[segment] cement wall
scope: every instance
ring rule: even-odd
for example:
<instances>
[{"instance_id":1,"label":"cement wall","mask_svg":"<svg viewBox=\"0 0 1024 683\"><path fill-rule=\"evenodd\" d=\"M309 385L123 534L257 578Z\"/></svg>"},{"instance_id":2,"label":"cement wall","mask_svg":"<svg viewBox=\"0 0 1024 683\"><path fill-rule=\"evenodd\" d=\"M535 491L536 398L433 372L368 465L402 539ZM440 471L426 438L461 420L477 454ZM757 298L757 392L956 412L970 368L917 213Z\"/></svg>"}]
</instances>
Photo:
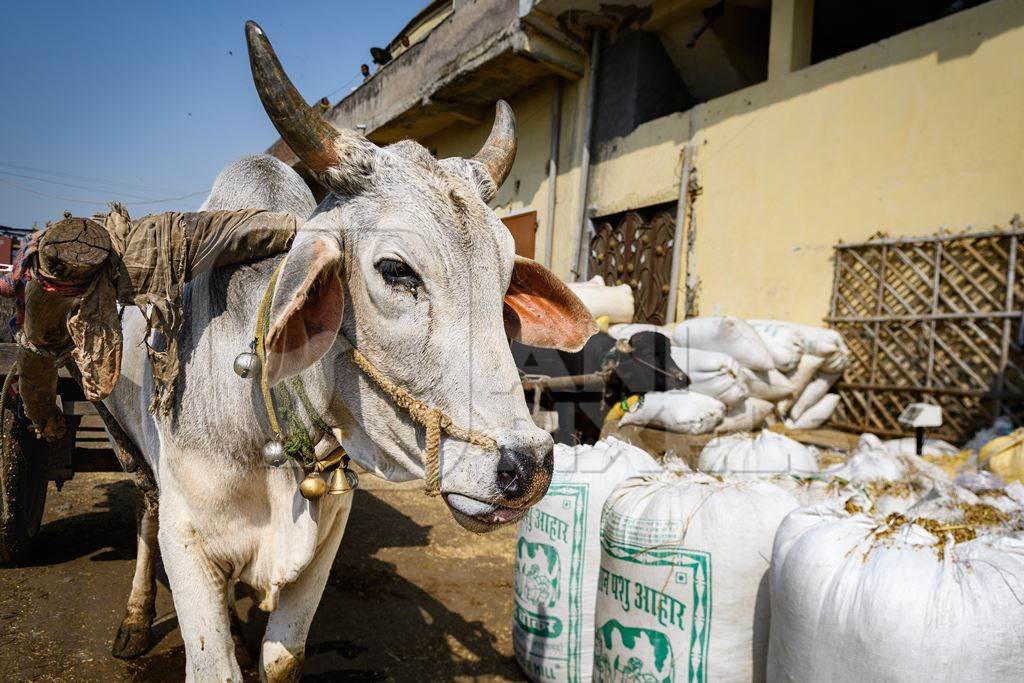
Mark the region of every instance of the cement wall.
<instances>
[{"instance_id":1,"label":"cement wall","mask_svg":"<svg viewBox=\"0 0 1024 683\"><path fill-rule=\"evenodd\" d=\"M831 247L837 242L862 240L881 230L894 235L928 234L942 227L1005 225L1014 213L1024 210L1024 96L1024 0L996 0L822 63L779 75L687 110L652 121L595 149L588 199L598 216L677 200L684 144L691 140L701 193L695 203L697 299L700 314L724 313L818 323L827 313L832 281ZM538 212L537 257L542 258L547 232L547 170L555 80L551 77L509 100L517 116L519 152L510 177L492 205L500 216L532 208ZM581 134L587 77L563 83L561 141L555 210L554 271L569 278L572 242L578 229ZM490 120L478 126L458 124L420 141L441 156L473 154L490 129Z\"/></svg>"},{"instance_id":2,"label":"cement wall","mask_svg":"<svg viewBox=\"0 0 1024 683\"><path fill-rule=\"evenodd\" d=\"M682 148L691 130L701 194L696 201L696 262L699 312L782 318L815 324L827 313L832 281L831 246L840 240L859 241L882 229L893 235L930 233L941 227L1006 225L1011 215L1024 209L1024 69L1019 58L1024 48L1024 0L994 1L849 53L707 102L689 111L648 122L629 135L601 146L591 176L591 200L600 215L671 200L677 197ZM568 236L574 226L559 224Z\"/></svg>"}]
</instances>

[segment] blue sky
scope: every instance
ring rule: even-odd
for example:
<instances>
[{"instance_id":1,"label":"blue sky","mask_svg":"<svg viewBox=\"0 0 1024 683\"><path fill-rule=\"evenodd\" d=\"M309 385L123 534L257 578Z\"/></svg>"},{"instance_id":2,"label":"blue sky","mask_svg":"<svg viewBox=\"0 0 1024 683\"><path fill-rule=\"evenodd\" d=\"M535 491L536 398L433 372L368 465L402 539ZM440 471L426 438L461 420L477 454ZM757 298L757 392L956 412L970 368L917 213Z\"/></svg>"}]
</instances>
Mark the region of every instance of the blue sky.
<instances>
[{"instance_id":1,"label":"blue sky","mask_svg":"<svg viewBox=\"0 0 1024 683\"><path fill-rule=\"evenodd\" d=\"M359 65L370 62L369 47L385 45L428 0L244 2L70 2L4 0L0 5L0 207L0 225L27 227L60 217L64 210L87 216L114 199L125 202L133 215L198 207L222 166L245 154L264 150L276 137L252 86L243 31L244 20L252 18L261 24L294 82L309 102L328 94L333 104L360 82Z\"/></svg>"}]
</instances>

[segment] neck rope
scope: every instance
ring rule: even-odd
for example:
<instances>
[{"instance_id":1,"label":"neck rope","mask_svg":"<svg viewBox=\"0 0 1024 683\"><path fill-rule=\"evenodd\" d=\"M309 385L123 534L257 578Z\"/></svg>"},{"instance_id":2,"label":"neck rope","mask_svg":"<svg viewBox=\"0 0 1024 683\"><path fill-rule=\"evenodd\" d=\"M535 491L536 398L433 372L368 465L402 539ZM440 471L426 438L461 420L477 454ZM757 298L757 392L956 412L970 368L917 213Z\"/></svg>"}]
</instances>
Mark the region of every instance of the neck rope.
<instances>
[{"instance_id":1,"label":"neck rope","mask_svg":"<svg viewBox=\"0 0 1024 683\"><path fill-rule=\"evenodd\" d=\"M395 406L405 412L414 423L423 427L426 435L423 457L425 488L426 495L435 496L439 494L441 481L440 460L442 434L488 450L497 450L497 441L490 435L462 427L443 411L414 397L387 377L345 337L349 344L352 360L368 379L387 395ZM315 444L309 436L309 430L292 406L287 391L281 393L289 430L287 435L279 422L275 400L275 387L269 385L265 372L267 352L265 338L269 325L269 307L284 261L282 260L275 270L259 304L253 348L259 359L259 379L265 410L275 436L288 456L298 458L306 470L318 473L339 465L346 477L355 475L348 469L349 457L343 447L339 447L323 460L318 460L314 454ZM332 433L332 428L320 415L310 401L300 378L298 374L289 381L314 426L325 434Z\"/></svg>"}]
</instances>

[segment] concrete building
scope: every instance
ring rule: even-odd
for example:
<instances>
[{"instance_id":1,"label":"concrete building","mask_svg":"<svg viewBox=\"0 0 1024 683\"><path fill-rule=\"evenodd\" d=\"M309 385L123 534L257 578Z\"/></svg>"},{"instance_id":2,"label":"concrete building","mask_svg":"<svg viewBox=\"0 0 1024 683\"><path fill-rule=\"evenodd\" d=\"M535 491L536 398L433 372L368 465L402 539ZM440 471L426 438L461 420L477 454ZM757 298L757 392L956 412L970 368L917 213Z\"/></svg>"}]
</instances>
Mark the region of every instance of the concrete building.
<instances>
[{"instance_id":1,"label":"concrete building","mask_svg":"<svg viewBox=\"0 0 1024 683\"><path fill-rule=\"evenodd\" d=\"M931 233L940 227L1005 225L1024 205L1024 0L890 2L823 0L639 0L615 5L589 0L451 0L432 2L390 43L391 61L324 115L336 126L358 128L379 144L413 137L439 156L471 155L488 134L496 98L507 99L517 115L520 147L513 171L492 205L513 229L520 250L550 264L566 280L596 273L637 286L646 304L640 316L657 320L716 313L817 323L827 314L833 279L832 245L885 232L895 236ZM270 151L293 164L295 159L279 141Z\"/></svg>"}]
</instances>

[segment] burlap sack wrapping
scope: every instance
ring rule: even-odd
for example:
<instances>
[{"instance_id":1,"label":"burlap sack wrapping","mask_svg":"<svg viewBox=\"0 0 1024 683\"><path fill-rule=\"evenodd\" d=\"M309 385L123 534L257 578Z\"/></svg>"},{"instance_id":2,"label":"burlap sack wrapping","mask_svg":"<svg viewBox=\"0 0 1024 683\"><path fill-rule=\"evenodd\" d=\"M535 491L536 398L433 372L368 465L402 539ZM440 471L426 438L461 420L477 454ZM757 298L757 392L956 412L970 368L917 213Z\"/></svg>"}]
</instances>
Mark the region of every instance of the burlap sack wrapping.
<instances>
[{"instance_id":1,"label":"burlap sack wrapping","mask_svg":"<svg viewBox=\"0 0 1024 683\"><path fill-rule=\"evenodd\" d=\"M169 212L132 221L122 206L113 204L104 225L120 258L116 266L117 300L137 305L147 315L147 349L154 377L154 394L150 410L168 412L173 404L175 382L179 373L178 336L182 326L182 297L184 284L200 273L214 268L265 257L288 250L298 225L291 215L258 210L220 211L193 213ZM161 335L161 348L153 346L153 330Z\"/></svg>"},{"instance_id":2,"label":"burlap sack wrapping","mask_svg":"<svg viewBox=\"0 0 1024 683\"><path fill-rule=\"evenodd\" d=\"M118 304L139 306L148 321L146 343L154 380L154 394L150 409L168 413L173 405L175 383L179 372L178 337L182 327L183 285L200 273L218 267L264 258L289 250L298 223L291 215L260 210L219 211L195 213L169 212L132 221L124 207L113 203L109 214L99 217L110 237L114 252L108 265L90 281L86 291L72 300L61 296L41 297L34 306L32 294L38 283L28 282L22 344L24 360L18 365L23 395L37 393L38 416L29 415L37 426L46 421L55 401L56 357L70 348L71 356L81 374L85 396L94 402L108 397L119 378L123 341Z\"/></svg>"}]
</instances>

